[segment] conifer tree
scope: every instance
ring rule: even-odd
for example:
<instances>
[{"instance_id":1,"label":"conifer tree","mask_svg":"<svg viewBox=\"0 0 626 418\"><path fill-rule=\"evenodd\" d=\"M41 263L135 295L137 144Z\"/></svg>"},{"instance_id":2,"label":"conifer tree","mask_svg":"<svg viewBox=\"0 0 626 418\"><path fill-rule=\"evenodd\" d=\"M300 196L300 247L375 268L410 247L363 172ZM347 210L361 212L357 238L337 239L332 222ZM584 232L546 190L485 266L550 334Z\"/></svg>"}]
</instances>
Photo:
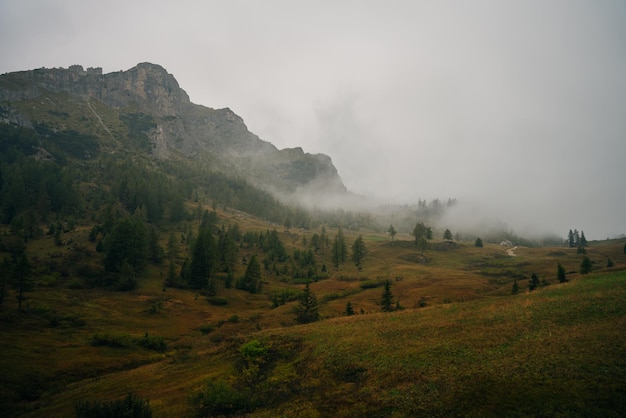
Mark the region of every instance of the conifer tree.
<instances>
[{"instance_id":1,"label":"conifer tree","mask_svg":"<svg viewBox=\"0 0 626 418\"><path fill-rule=\"evenodd\" d=\"M414 235L415 239L415 243L418 249L420 249L423 254L427 247L428 240L432 239L432 231L431 227L427 227L423 222L418 222L415 227L412 234Z\"/></svg>"},{"instance_id":2,"label":"conifer tree","mask_svg":"<svg viewBox=\"0 0 626 418\"><path fill-rule=\"evenodd\" d=\"M393 296L390 289L391 287L391 282L387 279L385 282L383 293L381 297L380 307L381 305L381 311L386 312L391 312L393 309Z\"/></svg>"},{"instance_id":3,"label":"conifer tree","mask_svg":"<svg viewBox=\"0 0 626 418\"><path fill-rule=\"evenodd\" d=\"M347 254L347 250L344 236L340 227L334 239L331 251L333 265L337 271L339 269L339 265L344 262Z\"/></svg>"},{"instance_id":4,"label":"conifer tree","mask_svg":"<svg viewBox=\"0 0 626 418\"><path fill-rule=\"evenodd\" d=\"M539 285L539 281L538 276L534 273L533 272L531 278L529 281L529 291L534 291Z\"/></svg>"},{"instance_id":5,"label":"conifer tree","mask_svg":"<svg viewBox=\"0 0 626 418\"><path fill-rule=\"evenodd\" d=\"M245 273L242 279L239 280L237 284L237 288L249 291L251 293L257 293L261 291L262 287L261 267L257 260L255 253L251 258L247 265Z\"/></svg>"},{"instance_id":6,"label":"conifer tree","mask_svg":"<svg viewBox=\"0 0 626 418\"><path fill-rule=\"evenodd\" d=\"M514 280L512 288L512 294L514 295L519 293L519 286L517 282L517 280Z\"/></svg>"},{"instance_id":7,"label":"conifer tree","mask_svg":"<svg viewBox=\"0 0 626 418\"><path fill-rule=\"evenodd\" d=\"M366 254L366 248L363 239L360 234L355 241L352 246L352 260L357 267L360 272L362 269L363 260Z\"/></svg>"},{"instance_id":8,"label":"conifer tree","mask_svg":"<svg viewBox=\"0 0 626 418\"><path fill-rule=\"evenodd\" d=\"M393 226L394 225L390 225L389 230L388 228L388 232L390 235L393 242L395 238L397 232Z\"/></svg>"},{"instance_id":9,"label":"conifer tree","mask_svg":"<svg viewBox=\"0 0 626 418\"><path fill-rule=\"evenodd\" d=\"M574 234L572 230L570 228L568 235L568 244L570 248L574 248L575 247L575 243Z\"/></svg>"},{"instance_id":10,"label":"conifer tree","mask_svg":"<svg viewBox=\"0 0 626 418\"><path fill-rule=\"evenodd\" d=\"M354 315L354 311L351 302L348 302L346 306L346 310L345 312L346 316L350 316Z\"/></svg>"},{"instance_id":11,"label":"conifer tree","mask_svg":"<svg viewBox=\"0 0 626 418\"><path fill-rule=\"evenodd\" d=\"M564 283L568 281L566 277L566 273L564 267L559 263L558 262L557 269L557 277L559 281L559 283Z\"/></svg>"},{"instance_id":12,"label":"conifer tree","mask_svg":"<svg viewBox=\"0 0 626 418\"><path fill-rule=\"evenodd\" d=\"M592 264L590 259L588 258L590 257L585 256L581 262L580 273L584 275L590 273L592 268Z\"/></svg>"},{"instance_id":13,"label":"conifer tree","mask_svg":"<svg viewBox=\"0 0 626 418\"><path fill-rule=\"evenodd\" d=\"M447 228L444 232L443 237L444 240L448 240L448 241L452 240L452 234L450 230L448 229Z\"/></svg>"},{"instance_id":14,"label":"conifer tree","mask_svg":"<svg viewBox=\"0 0 626 418\"><path fill-rule=\"evenodd\" d=\"M583 231L581 229L581 232L579 242L579 246L581 247L585 247L589 244L588 243Z\"/></svg>"},{"instance_id":15,"label":"conifer tree","mask_svg":"<svg viewBox=\"0 0 626 418\"><path fill-rule=\"evenodd\" d=\"M304 290L302 295L301 295L299 304L296 309L296 319L298 323L303 324L318 321L320 317L319 315L317 298L311 290L308 281Z\"/></svg>"},{"instance_id":16,"label":"conifer tree","mask_svg":"<svg viewBox=\"0 0 626 418\"><path fill-rule=\"evenodd\" d=\"M187 279L190 286L195 289L203 289L208 286L209 278L214 273L216 266L216 244L210 229L206 227L200 230L198 236L195 241L193 249L192 256L189 266L188 277Z\"/></svg>"}]
</instances>

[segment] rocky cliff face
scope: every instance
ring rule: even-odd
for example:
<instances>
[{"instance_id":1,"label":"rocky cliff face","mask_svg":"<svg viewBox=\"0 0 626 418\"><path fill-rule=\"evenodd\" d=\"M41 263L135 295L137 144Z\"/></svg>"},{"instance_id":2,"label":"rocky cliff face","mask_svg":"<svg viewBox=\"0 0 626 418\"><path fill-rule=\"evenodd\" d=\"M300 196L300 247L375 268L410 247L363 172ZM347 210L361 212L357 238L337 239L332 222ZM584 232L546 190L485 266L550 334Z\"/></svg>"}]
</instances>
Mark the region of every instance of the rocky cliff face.
<instances>
[{"instance_id":1,"label":"rocky cliff face","mask_svg":"<svg viewBox=\"0 0 626 418\"><path fill-rule=\"evenodd\" d=\"M300 148L280 150L250 132L241 118L229 109L214 109L191 103L187 94L179 85L175 78L162 67L154 64L142 63L126 71L103 74L100 68L84 68L78 65L65 69L39 69L0 75L0 122L21 124L27 128L40 121L43 106L49 114L60 113L58 109L74 109L66 103L72 101L87 113L93 113L107 133L123 143L123 135L114 129L122 114L141 115L150 122L141 128L151 143L151 155L155 158L194 158L212 165L217 169L247 179L258 186L282 193L290 193L309 188L343 194L347 191L328 156L307 154ZM107 115L100 110L103 105ZM30 111L36 107L39 113ZM118 115L116 121L111 115ZM32 101L37 106L29 106Z\"/></svg>"}]
</instances>

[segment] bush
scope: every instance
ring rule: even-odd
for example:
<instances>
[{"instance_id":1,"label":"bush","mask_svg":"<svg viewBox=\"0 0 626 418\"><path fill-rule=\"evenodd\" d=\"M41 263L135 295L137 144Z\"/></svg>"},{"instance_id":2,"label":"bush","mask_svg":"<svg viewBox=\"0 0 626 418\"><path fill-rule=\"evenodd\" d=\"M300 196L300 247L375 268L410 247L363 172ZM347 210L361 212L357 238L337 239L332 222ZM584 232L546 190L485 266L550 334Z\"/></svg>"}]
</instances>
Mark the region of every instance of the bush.
<instances>
[{"instance_id":1,"label":"bush","mask_svg":"<svg viewBox=\"0 0 626 418\"><path fill-rule=\"evenodd\" d=\"M99 334L94 334L91 340L91 346L105 346L115 348L129 348L132 344L132 340L129 335L123 334L118 334L103 333Z\"/></svg>"},{"instance_id":2,"label":"bush","mask_svg":"<svg viewBox=\"0 0 626 418\"><path fill-rule=\"evenodd\" d=\"M150 336L146 333L143 337L137 340L137 344L142 347L159 352L163 352L167 350L167 345L163 338L158 336Z\"/></svg>"},{"instance_id":3,"label":"bush","mask_svg":"<svg viewBox=\"0 0 626 418\"><path fill-rule=\"evenodd\" d=\"M199 329L203 334L207 334L211 333L214 329L215 328L211 325L207 324L200 326Z\"/></svg>"},{"instance_id":4,"label":"bush","mask_svg":"<svg viewBox=\"0 0 626 418\"><path fill-rule=\"evenodd\" d=\"M110 401L106 402L98 401L89 402L89 401L75 403L75 413L77 418L103 418L118 417L122 418L126 417L139 418L152 418L152 411L148 401L138 397L130 392L126 398L114 401Z\"/></svg>"},{"instance_id":5,"label":"bush","mask_svg":"<svg viewBox=\"0 0 626 418\"><path fill-rule=\"evenodd\" d=\"M358 286L362 289L370 289L380 287L384 285L385 285L385 280L366 280Z\"/></svg>"},{"instance_id":6,"label":"bush","mask_svg":"<svg viewBox=\"0 0 626 418\"><path fill-rule=\"evenodd\" d=\"M217 306L224 306L228 304L228 300L226 298L214 296L212 297L207 297L207 301L212 305Z\"/></svg>"},{"instance_id":7,"label":"bush","mask_svg":"<svg viewBox=\"0 0 626 418\"><path fill-rule=\"evenodd\" d=\"M245 393L240 392L233 388L227 383L221 380L216 381L212 380L208 380L201 389L192 395L191 399L191 403L195 411L195 417L220 416L222 415L229 416L250 411L252 408L250 397Z\"/></svg>"}]
</instances>

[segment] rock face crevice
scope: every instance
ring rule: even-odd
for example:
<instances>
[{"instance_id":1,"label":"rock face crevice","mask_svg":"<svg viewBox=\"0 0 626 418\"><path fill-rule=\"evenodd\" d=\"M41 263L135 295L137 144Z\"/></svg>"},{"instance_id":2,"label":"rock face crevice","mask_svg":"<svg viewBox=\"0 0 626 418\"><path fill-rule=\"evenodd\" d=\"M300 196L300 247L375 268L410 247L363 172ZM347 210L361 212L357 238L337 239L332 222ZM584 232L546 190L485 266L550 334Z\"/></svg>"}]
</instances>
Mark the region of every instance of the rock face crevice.
<instances>
[{"instance_id":1,"label":"rock face crevice","mask_svg":"<svg viewBox=\"0 0 626 418\"><path fill-rule=\"evenodd\" d=\"M141 63L129 70L103 74L102 68L87 68L77 65L67 68L37 69L0 75L0 123L14 123L28 128L35 117L23 108L18 113L16 103L36 99L50 93L64 95L83 103L95 100L113 111L147 115L154 123L145 132L152 144L152 157L162 159L171 158L175 155L210 162L216 169L245 178L256 185L278 193L291 193L309 188L334 194L346 193L346 189L330 158L326 155L305 153L301 148L279 150L269 142L263 140L248 130L242 118L229 109L215 109L192 103L188 95L179 85L175 78L159 65L148 63Z\"/></svg>"}]
</instances>

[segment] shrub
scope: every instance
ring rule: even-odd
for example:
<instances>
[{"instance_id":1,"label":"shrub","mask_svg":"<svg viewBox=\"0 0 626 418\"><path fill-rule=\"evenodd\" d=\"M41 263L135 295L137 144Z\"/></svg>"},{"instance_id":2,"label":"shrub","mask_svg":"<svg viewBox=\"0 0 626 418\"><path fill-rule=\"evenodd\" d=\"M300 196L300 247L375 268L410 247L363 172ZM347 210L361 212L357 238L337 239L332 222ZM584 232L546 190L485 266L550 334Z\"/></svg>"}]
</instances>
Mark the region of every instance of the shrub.
<instances>
[{"instance_id":1,"label":"shrub","mask_svg":"<svg viewBox=\"0 0 626 418\"><path fill-rule=\"evenodd\" d=\"M211 416L229 416L250 411L252 406L249 396L245 393L238 391L222 380L208 380L201 389L193 394L190 401L195 411L195 415L197 418Z\"/></svg>"},{"instance_id":2,"label":"shrub","mask_svg":"<svg viewBox=\"0 0 626 418\"><path fill-rule=\"evenodd\" d=\"M199 329L203 334L207 334L211 333L214 329L214 327L208 324L203 324L205 325L200 326Z\"/></svg>"},{"instance_id":3,"label":"shrub","mask_svg":"<svg viewBox=\"0 0 626 418\"><path fill-rule=\"evenodd\" d=\"M107 401L79 402L75 404L75 413L77 418L98 418L121 417L148 418L152 418L152 411L148 401L138 397L130 392L124 399L112 401Z\"/></svg>"},{"instance_id":4,"label":"shrub","mask_svg":"<svg viewBox=\"0 0 626 418\"><path fill-rule=\"evenodd\" d=\"M91 346L105 346L115 348L129 348L132 344L132 340L129 335L123 334L118 334L103 333L99 334L94 334L91 340Z\"/></svg>"},{"instance_id":5,"label":"shrub","mask_svg":"<svg viewBox=\"0 0 626 418\"><path fill-rule=\"evenodd\" d=\"M137 340L137 344L142 347L159 352L163 352L167 350L167 345L163 338L158 336L150 336L146 333L143 337Z\"/></svg>"},{"instance_id":6,"label":"shrub","mask_svg":"<svg viewBox=\"0 0 626 418\"><path fill-rule=\"evenodd\" d=\"M211 297L207 297L207 300L209 304L216 306L224 306L228 304L228 300L227 299L222 297L213 296Z\"/></svg>"},{"instance_id":7,"label":"shrub","mask_svg":"<svg viewBox=\"0 0 626 418\"><path fill-rule=\"evenodd\" d=\"M380 287L385 285L385 280L366 280L358 286L362 289L370 289Z\"/></svg>"}]
</instances>

